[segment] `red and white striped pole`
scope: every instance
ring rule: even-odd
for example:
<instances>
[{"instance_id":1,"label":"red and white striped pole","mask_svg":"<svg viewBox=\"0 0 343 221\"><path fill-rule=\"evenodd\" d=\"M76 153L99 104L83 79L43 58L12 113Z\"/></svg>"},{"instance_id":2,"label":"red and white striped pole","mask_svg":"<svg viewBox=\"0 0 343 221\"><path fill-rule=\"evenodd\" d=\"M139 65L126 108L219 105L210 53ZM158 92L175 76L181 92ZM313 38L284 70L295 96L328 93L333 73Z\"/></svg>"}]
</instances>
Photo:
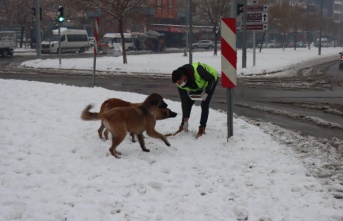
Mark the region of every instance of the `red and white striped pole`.
<instances>
[{"instance_id":1,"label":"red and white striped pole","mask_svg":"<svg viewBox=\"0 0 343 221\"><path fill-rule=\"evenodd\" d=\"M98 35L99 19L98 17L95 17L94 24L93 34L95 38L94 41L94 54L93 71L93 88L95 85L95 78L96 62L96 56L98 52L98 39L99 41Z\"/></svg>"},{"instance_id":2,"label":"red and white striped pole","mask_svg":"<svg viewBox=\"0 0 343 221\"><path fill-rule=\"evenodd\" d=\"M227 139L233 135L233 97L232 88L236 87L237 83L237 63L236 40L236 18L223 18L221 21L221 57L222 79L222 87L227 88L227 102L228 106L227 115L227 128L228 130Z\"/></svg>"},{"instance_id":3,"label":"red and white striped pole","mask_svg":"<svg viewBox=\"0 0 343 221\"><path fill-rule=\"evenodd\" d=\"M221 57L222 79L222 87L227 88L232 88L236 87L237 81L237 75L236 66L237 62L236 43L236 19L232 18L223 18L221 24L221 51L222 55Z\"/></svg>"}]
</instances>

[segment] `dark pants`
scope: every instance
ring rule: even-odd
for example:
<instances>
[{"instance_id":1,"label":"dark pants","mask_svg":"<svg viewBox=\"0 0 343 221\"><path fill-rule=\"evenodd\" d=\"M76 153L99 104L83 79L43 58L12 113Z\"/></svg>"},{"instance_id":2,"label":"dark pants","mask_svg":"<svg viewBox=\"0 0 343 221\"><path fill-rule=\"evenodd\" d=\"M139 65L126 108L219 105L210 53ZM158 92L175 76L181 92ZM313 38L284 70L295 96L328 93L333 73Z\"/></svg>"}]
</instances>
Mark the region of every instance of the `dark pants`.
<instances>
[{"instance_id":1,"label":"dark pants","mask_svg":"<svg viewBox=\"0 0 343 221\"><path fill-rule=\"evenodd\" d=\"M189 118L190 116L192 107L195 101L190 99L189 95L188 97L188 92L179 88L178 87L179 95L180 93L182 111L183 115L181 125L183 125L183 119L185 118ZM201 110L200 126L202 126L206 127L207 122L209 113L209 105L215 90L218 81L216 81L213 86L213 87L209 94L208 92L208 97L203 101L201 102L201 106L202 112Z\"/></svg>"}]
</instances>

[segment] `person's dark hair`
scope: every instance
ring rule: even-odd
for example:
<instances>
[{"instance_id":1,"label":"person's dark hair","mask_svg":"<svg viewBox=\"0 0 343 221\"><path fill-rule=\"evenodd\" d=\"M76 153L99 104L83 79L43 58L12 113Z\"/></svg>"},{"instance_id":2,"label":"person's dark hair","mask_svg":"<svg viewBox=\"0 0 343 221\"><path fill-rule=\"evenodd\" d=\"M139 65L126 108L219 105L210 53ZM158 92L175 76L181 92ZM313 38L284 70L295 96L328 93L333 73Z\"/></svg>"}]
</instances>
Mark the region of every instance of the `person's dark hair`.
<instances>
[{"instance_id":1,"label":"person's dark hair","mask_svg":"<svg viewBox=\"0 0 343 221\"><path fill-rule=\"evenodd\" d=\"M175 70L172 72L172 82L175 83L179 80L181 79L183 72L179 69Z\"/></svg>"}]
</instances>

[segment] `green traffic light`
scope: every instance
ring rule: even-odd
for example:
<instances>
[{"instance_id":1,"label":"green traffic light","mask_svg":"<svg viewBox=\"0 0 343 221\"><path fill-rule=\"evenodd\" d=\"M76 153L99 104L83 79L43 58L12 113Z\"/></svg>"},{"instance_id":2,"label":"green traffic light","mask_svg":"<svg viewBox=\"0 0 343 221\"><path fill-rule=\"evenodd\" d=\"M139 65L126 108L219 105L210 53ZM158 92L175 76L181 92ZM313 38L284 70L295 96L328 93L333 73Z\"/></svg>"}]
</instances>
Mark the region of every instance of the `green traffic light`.
<instances>
[{"instance_id":1,"label":"green traffic light","mask_svg":"<svg viewBox=\"0 0 343 221\"><path fill-rule=\"evenodd\" d=\"M58 22L60 22L60 23L64 21L64 7L63 6L59 6L58 11L59 12L58 17Z\"/></svg>"}]
</instances>

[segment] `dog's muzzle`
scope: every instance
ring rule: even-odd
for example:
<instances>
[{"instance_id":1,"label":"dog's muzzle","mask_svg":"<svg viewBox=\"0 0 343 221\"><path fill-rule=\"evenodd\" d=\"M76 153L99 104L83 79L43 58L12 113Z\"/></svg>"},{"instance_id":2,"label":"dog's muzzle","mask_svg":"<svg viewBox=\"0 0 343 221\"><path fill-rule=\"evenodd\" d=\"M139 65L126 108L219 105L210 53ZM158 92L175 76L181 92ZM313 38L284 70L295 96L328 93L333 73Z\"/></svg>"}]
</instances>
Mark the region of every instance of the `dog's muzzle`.
<instances>
[{"instance_id":1,"label":"dog's muzzle","mask_svg":"<svg viewBox=\"0 0 343 221\"><path fill-rule=\"evenodd\" d=\"M175 118L177 115L177 113L171 111L169 114L169 115L171 118Z\"/></svg>"}]
</instances>

